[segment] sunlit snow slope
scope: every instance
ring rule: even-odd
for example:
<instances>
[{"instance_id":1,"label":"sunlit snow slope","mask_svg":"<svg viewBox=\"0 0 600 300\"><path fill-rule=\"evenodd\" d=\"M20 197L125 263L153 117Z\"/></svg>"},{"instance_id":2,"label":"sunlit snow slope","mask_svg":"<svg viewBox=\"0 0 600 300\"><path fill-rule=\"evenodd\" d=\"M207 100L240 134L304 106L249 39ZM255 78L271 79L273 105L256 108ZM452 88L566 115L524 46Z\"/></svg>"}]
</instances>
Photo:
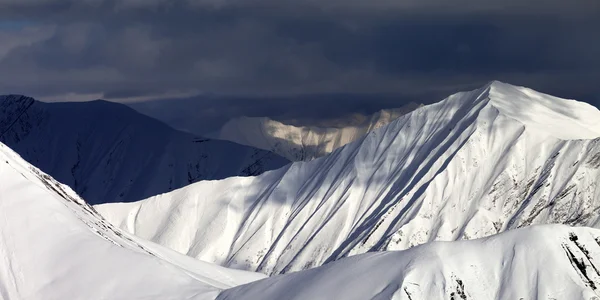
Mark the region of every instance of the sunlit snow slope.
<instances>
[{"instance_id":1,"label":"sunlit snow slope","mask_svg":"<svg viewBox=\"0 0 600 300\"><path fill-rule=\"evenodd\" d=\"M600 258L600 230L552 225L526 227L481 240L445 243L431 243L400 252L369 253L348 258L314 269L260 280L262 275L230 270L186 257L121 231L109 224L71 190L27 163L0 143L0 288L0 299L199 299L204 300L223 299L401 299L579 299L594 300L599 296L600 276L597 265Z\"/></svg>"},{"instance_id":2,"label":"sunlit snow slope","mask_svg":"<svg viewBox=\"0 0 600 300\"><path fill-rule=\"evenodd\" d=\"M110 225L90 206L82 200L68 187L57 182L52 178L26 162L4 145L0 145L0 299L12 300L19 299L86 299L213 299L221 290L262 278L260 275L228 269L195 260L155 244L141 240Z\"/></svg>"},{"instance_id":3,"label":"sunlit snow slope","mask_svg":"<svg viewBox=\"0 0 600 300\"><path fill-rule=\"evenodd\" d=\"M267 118L245 117L234 119L226 123L219 131L209 136L216 138L271 151L292 161L308 161L329 154L339 147L361 138L369 132L388 124L399 117L418 108L418 104L412 103L401 108L382 110L364 120L358 124L338 128L300 127L284 124L278 121Z\"/></svg>"},{"instance_id":4,"label":"sunlit snow slope","mask_svg":"<svg viewBox=\"0 0 600 300\"><path fill-rule=\"evenodd\" d=\"M138 113L124 105L103 101L96 101L81 103L41 103L26 96L0 96L0 141L19 153L23 158L72 188L90 203L127 202L139 200L175 189L200 180L220 179L232 176L257 175L267 170L275 169L289 162L285 159L266 151L223 141L209 140L174 130L160 122Z\"/></svg>"},{"instance_id":5,"label":"sunlit snow slope","mask_svg":"<svg viewBox=\"0 0 600 300\"><path fill-rule=\"evenodd\" d=\"M188 255L225 266L274 274L311 268L347 256L371 251L404 249L433 240L447 241L477 238L532 224L557 223L576 225L599 226L600 194L600 111L585 103L556 98L525 88L494 82L480 89L453 95L438 103L420 108L317 160L296 163L260 176L204 182L135 203L102 205L97 208L109 221L130 232Z\"/></svg>"},{"instance_id":6,"label":"sunlit snow slope","mask_svg":"<svg viewBox=\"0 0 600 300\"><path fill-rule=\"evenodd\" d=\"M444 299L456 300L481 299L515 300L522 299L572 299L595 300L600 296L600 273L598 269L600 257L600 230L584 228L572 228L562 225L544 225L519 229L484 239L458 242L437 242L419 246L405 251L372 253L355 256L314 269L270 278L224 291L217 299L224 300L305 299L318 300L339 299L352 300L374 299L417 300Z\"/></svg>"}]
</instances>

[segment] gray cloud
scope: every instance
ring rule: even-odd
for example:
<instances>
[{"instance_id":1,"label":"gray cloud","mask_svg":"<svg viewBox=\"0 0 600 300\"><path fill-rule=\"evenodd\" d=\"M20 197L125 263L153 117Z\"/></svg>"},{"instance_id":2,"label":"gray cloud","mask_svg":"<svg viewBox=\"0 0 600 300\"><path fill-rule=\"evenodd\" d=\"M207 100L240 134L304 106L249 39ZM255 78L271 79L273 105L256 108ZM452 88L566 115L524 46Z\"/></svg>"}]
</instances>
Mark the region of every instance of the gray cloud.
<instances>
[{"instance_id":1,"label":"gray cloud","mask_svg":"<svg viewBox=\"0 0 600 300\"><path fill-rule=\"evenodd\" d=\"M0 93L23 93L55 101L65 94L70 99L100 96L117 101L187 97L193 95L225 95L242 101L254 101L252 108L260 107L258 99L265 96L274 101L288 101L298 95L339 99L338 95L365 95L376 106L400 106L403 101L418 100L430 103L458 90L471 88L495 78L565 97L578 98L598 105L600 90L595 82L600 75L600 41L596 38L600 33L599 1L592 0L561 1L555 0L498 1L386 0L242 0L0 0ZM237 104L228 106L217 103L232 103L219 98L210 103L233 116L255 112ZM261 108L265 115L277 113L270 101Z\"/></svg>"},{"instance_id":2,"label":"gray cloud","mask_svg":"<svg viewBox=\"0 0 600 300\"><path fill-rule=\"evenodd\" d=\"M600 7L596 0L578 0L566 2L559 0L536 0L520 1L512 0L504 1L482 0L457 0L453 1L437 0L402 0L398 1L382 0L363 1L359 0L1 0L0 8L11 13L30 13L42 11L46 14L67 11L82 11L92 9L105 9L117 12L132 10L151 10L149 11L182 9L189 10L208 10L212 12L230 9L241 9L255 11L273 12L279 14L283 11L291 12L299 10L303 11L318 10L324 14L346 12L350 13L393 12L402 11L446 14L451 13L475 13L486 12L520 14L541 14L548 13L564 15L573 13L578 15L592 13L592 9Z\"/></svg>"}]
</instances>

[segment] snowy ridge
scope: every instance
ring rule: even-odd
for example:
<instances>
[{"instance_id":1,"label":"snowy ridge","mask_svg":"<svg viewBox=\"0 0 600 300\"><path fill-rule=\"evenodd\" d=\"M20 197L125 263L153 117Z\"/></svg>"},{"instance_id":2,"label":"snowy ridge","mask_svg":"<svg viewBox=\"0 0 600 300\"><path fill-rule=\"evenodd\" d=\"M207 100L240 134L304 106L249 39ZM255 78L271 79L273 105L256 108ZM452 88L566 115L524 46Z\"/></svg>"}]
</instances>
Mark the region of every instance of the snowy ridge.
<instances>
[{"instance_id":1,"label":"snowy ridge","mask_svg":"<svg viewBox=\"0 0 600 300\"><path fill-rule=\"evenodd\" d=\"M567 100L540 93L530 89L522 87L517 87L499 82L494 82L489 85L488 96L490 102L502 115L518 121L526 125L528 129L534 129L548 134L561 139L592 139L600 137L600 114L596 108L589 104L572 100Z\"/></svg>"},{"instance_id":2,"label":"snowy ridge","mask_svg":"<svg viewBox=\"0 0 600 300\"><path fill-rule=\"evenodd\" d=\"M221 293L217 299L253 300L274 299L357 299L388 299L411 300L446 299L454 300L487 299L509 300L520 299L577 299L594 300L600 297L600 273L598 267L600 256L600 230L585 228L573 228L562 225L544 225L519 229L484 239L458 242L435 242L399 252L369 253L340 260L315 269L274 277L230 289Z\"/></svg>"},{"instance_id":3,"label":"snowy ridge","mask_svg":"<svg viewBox=\"0 0 600 300\"><path fill-rule=\"evenodd\" d=\"M0 144L0 222L0 299L195 299L199 300L228 299L406 299L410 300L433 299L578 299L595 300L600 294L600 272L597 265L600 258L600 230L554 225L532 226L479 240L444 243L431 243L400 252L369 253L345 259L313 269L269 278L257 274L227 269L189 258L124 232L109 224L71 190L27 163L5 146Z\"/></svg>"},{"instance_id":4,"label":"snowy ridge","mask_svg":"<svg viewBox=\"0 0 600 300\"><path fill-rule=\"evenodd\" d=\"M261 118L253 117L243 117L231 120L224 125L219 132L215 133L209 136L217 139L226 140L245 145L267 150L293 161L308 161L328 154L340 147L364 136L369 132L388 124L395 119L420 107L417 103L411 103L400 108L382 110L364 120L358 124L341 128L297 127L279 122L265 117Z\"/></svg>"},{"instance_id":5,"label":"snowy ridge","mask_svg":"<svg viewBox=\"0 0 600 300\"><path fill-rule=\"evenodd\" d=\"M524 88L493 82L478 90L456 94L438 103L420 108L319 159L296 163L258 176L197 183L182 189L134 203L101 205L96 207L110 222L132 233L193 257L225 266L271 274L308 269L348 256L373 251L400 250L431 241L449 241L478 238L533 224L557 223L598 227L600 206L600 166L599 111L588 105L556 98ZM546 118L536 117L553 113Z\"/></svg>"},{"instance_id":6,"label":"snowy ridge","mask_svg":"<svg viewBox=\"0 0 600 300\"><path fill-rule=\"evenodd\" d=\"M61 184L23 160L15 153L0 143L0 261L0 299L210 299L214 299L221 290L263 278L261 275L227 269L192 259L160 246L140 239L116 228L107 222L90 206L81 199L67 186Z\"/></svg>"},{"instance_id":7,"label":"snowy ridge","mask_svg":"<svg viewBox=\"0 0 600 300\"><path fill-rule=\"evenodd\" d=\"M41 103L28 97L11 95L0 97L0 141L13 149L28 161L72 188L90 203L119 202L130 202L173 190L200 180L220 179L232 176L258 175L265 171L278 168L288 163L285 159L266 151L223 141L210 140L177 131L153 119L138 113L124 105L102 101L95 101L83 103Z\"/></svg>"}]
</instances>

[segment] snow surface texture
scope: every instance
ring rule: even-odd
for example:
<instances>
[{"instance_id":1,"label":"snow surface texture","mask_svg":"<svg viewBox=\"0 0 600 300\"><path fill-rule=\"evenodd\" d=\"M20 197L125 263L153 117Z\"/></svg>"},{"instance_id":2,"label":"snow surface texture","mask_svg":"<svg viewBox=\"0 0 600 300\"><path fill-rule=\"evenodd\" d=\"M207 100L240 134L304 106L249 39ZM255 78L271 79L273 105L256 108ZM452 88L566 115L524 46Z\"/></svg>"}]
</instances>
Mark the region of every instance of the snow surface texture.
<instances>
[{"instance_id":1,"label":"snow surface texture","mask_svg":"<svg viewBox=\"0 0 600 300\"><path fill-rule=\"evenodd\" d=\"M420 107L418 104L412 103L401 108L382 110L367 118L362 123L351 126L338 128L298 127L289 125L264 117L260 118L254 117L244 117L231 120L224 125L219 132L209 135L216 139L226 140L245 145L267 150L293 161L309 161L315 158L324 156L332 152L336 149L351 142L361 138L369 132L388 124L399 117Z\"/></svg>"},{"instance_id":2,"label":"snow surface texture","mask_svg":"<svg viewBox=\"0 0 600 300\"><path fill-rule=\"evenodd\" d=\"M108 223L70 189L30 165L5 146L0 144L0 257L0 299L86 299L197 299L201 300L222 299L408 299L582 299L597 300L600 276L597 265L600 258L600 230L553 225L528 227L481 240L446 243L432 243L401 252L370 253L341 260L319 268L265 279L259 274L231 270L192 259L119 230Z\"/></svg>"},{"instance_id":3,"label":"snow surface texture","mask_svg":"<svg viewBox=\"0 0 600 300\"><path fill-rule=\"evenodd\" d=\"M574 299L595 300L600 299L600 265L600 231L596 229L570 227L562 225L545 225L527 227L480 240L453 242L435 242L400 252L384 252L364 254L340 260L315 269L278 276L241 286L222 292L217 299L224 300L307 299L334 299L415 300L448 299L452 300L485 299L513 300L524 299Z\"/></svg>"},{"instance_id":4,"label":"snow surface texture","mask_svg":"<svg viewBox=\"0 0 600 300\"><path fill-rule=\"evenodd\" d=\"M432 243L401 252L387 252L359 255L310 270L256 281L264 277L258 274L230 270L186 257L123 232L109 224L71 190L22 160L17 154L0 144L0 220L0 299L207 299L411 299L597 299L600 277L597 264L600 257L600 230L553 225L527 227L481 240L446 243Z\"/></svg>"},{"instance_id":5,"label":"snow surface texture","mask_svg":"<svg viewBox=\"0 0 600 300\"><path fill-rule=\"evenodd\" d=\"M263 278L258 274L226 269L190 258L158 245L141 240L110 225L90 206L81 199L68 187L59 183L25 161L4 145L0 145L0 300L27 299L61 300L74 299L214 299L221 290Z\"/></svg>"},{"instance_id":6,"label":"snow surface texture","mask_svg":"<svg viewBox=\"0 0 600 300\"><path fill-rule=\"evenodd\" d=\"M493 82L478 90L456 94L438 103L420 108L321 158L308 162L299 162L258 176L197 183L181 189L134 203L101 205L96 207L109 221L133 234L202 260L233 268L256 271L269 275L314 268L347 256L373 251L399 250L432 241L449 241L478 238L533 224L557 223L598 227L600 206L600 138L600 112L589 104L556 98L525 88Z\"/></svg>"},{"instance_id":7,"label":"snow surface texture","mask_svg":"<svg viewBox=\"0 0 600 300\"><path fill-rule=\"evenodd\" d=\"M90 203L121 202L131 202L173 190L200 180L220 179L232 176L258 175L265 171L281 167L290 162L269 152L228 142L205 139L174 130L160 122L138 113L124 105L103 101L95 101L83 103L41 103L27 96L0 96L0 141L19 153L23 158L63 183L67 184Z\"/></svg>"}]
</instances>

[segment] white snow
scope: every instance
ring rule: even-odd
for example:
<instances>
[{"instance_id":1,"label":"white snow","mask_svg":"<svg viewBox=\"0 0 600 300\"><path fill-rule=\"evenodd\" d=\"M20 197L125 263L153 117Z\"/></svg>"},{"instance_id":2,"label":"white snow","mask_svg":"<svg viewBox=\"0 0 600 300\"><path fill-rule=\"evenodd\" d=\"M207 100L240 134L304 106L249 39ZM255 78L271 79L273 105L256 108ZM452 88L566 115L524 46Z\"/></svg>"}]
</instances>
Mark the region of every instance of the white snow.
<instances>
[{"instance_id":1,"label":"white snow","mask_svg":"<svg viewBox=\"0 0 600 300\"><path fill-rule=\"evenodd\" d=\"M125 233L109 224L71 190L27 163L4 145L0 145L0 299L58 299L214 299L221 290L265 277L258 274L231 270L189 258L175 252Z\"/></svg>"},{"instance_id":2,"label":"white snow","mask_svg":"<svg viewBox=\"0 0 600 300\"><path fill-rule=\"evenodd\" d=\"M340 260L315 269L273 277L224 291L217 299L253 300L276 299L310 299L314 300L343 299L348 300L377 299L417 300L434 299L496 299L500 300L531 299L577 299L594 300L599 298L600 273L597 268L600 257L599 230L586 228L572 228L561 225L544 225L519 229L484 239L460 242L435 242L400 252L369 253Z\"/></svg>"},{"instance_id":3,"label":"white snow","mask_svg":"<svg viewBox=\"0 0 600 300\"><path fill-rule=\"evenodd\" d=\"M540 93L527 88L513 86L496 81L490 85L489 96L491 100L491 104L499 110L504 116L515 119L524 124L529 128L534 128L540 131L561 139L592 139L600 136L600 114L597 109L589 104L572 100L567 100Z\"/></svg>"},{"instance_id":4,"label":"white snow","mask_svg":"<svg viewBox=\"0 0 600 300\"><path fill-rule=\"evenodd\" d=\"M297 127L264 117L243 117L230 120L217 132L208 136L222 140L226 140L245 145L267 150L293 161L309 161L315 158L325 156L338 148L362 137L368 133L385 125L405 114L417 109L420 105L411 103L400 108L382 110L366 118L357 124L353 124L348 126L323 128L325 127L305 126Z\"/></svg>"},{"instance_id":5,"label":"white snow","mask_svg":"<svg viewBox=\"0 0 600 300\"><path fill-rule=\"evenodd\" d=\"M270 275L313 268L344 257L373 251L400 250L432 241L449 241L478 238L533 224L557 223L598 227L600 206L600 141L596 123L600 118L600 112L589 105L548 96L528 89L493 82L481 89L453 95L438 103L420 108L321 158L308 162L299 162L259 176L200 182L184 188L135 203L101 205L96 207L110 222L123 229L187 255L224 266L260 272ZM549 113L551 117L538 117Z\"/></svg>"},{"instance_id":6,"label":"white snow","mask_svg":"<svg viewBox=\"0 0 600 300\"><path fill-rule=\"evenodd\" d=\"M25 159L61 182L70 186L89 203L128 202L139 200L176 189L200 180L221 179L232 176L257 175L267 170L276 169L290 162L269 152L224 141L210 140L175 130L122 104L100 101L80 103L41 103L25 96L0 96L0 141L19 153Z\"/></svg>"},{"instance_id":7,"label":"white snow","mask_svg":"<svg viewBox=\"0 0 600 300\"><path fill-rule=\"evenodd\" d=\"M197 299L202 300L223 299L358 299L558 299L597 299L600 275L596 265L600 255L600 230L559 225L530 226L480 240L459 242L431 243L400 252L369 253L348 258L313 269L264 279L262 275L226 269L189 258L123 232L107 223L71 190L22 160L4 145L0 144L0 257L0 299Z\"/></svg>"}]
</instances>

